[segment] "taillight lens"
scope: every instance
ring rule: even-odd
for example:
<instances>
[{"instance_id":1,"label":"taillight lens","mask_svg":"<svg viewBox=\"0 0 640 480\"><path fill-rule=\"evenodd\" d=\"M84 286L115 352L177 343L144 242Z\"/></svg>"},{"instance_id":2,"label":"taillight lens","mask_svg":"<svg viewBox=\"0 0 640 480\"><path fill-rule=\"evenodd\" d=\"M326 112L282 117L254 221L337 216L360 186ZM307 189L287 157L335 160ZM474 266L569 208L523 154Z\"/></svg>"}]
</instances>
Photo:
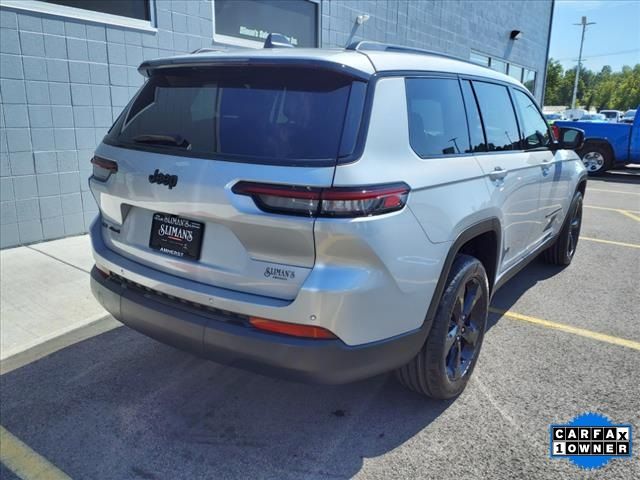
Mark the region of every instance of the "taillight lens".
<instances>
[{"instance_id":1,"label":"taillight lens","mask_svg":"<svg viewBox=\"0 0 640 480\"><path fill-rule=\"evenodd\" d=\"M320 339L336 339L337 337L329 331L321 327L308 325L295 324L256 317L250 317L249 321L252 326L258 329L275 333L298 337Z\"/></svg>"},{"instance_id":2,"label":"taillight lens","mask_svg":"<svg viewBox=\"0 0 640 480\"><path fill-rule=\"evenodd\" d=\"M105 181L109 178L111 174L118 172L118 166L116 162L109 160L96 156L94 156L91 160L93 167L93 176L97 179L101 181Z\"/></svg>"},{"instance_id":3,"label":"taillight lens","mask_svg":"<svg viewBox=\"0 0 640 480\"><path fill-rule=\"evenodd\" d=\"M558 126L554 124L553 126L552 124L552 129L553 135L556 141L559 141L560 139L560 131Z\"/></svg>"},{"instance_id":4,"label":"taillight lens","mask_svg":"<svg viewBox=\"0 0 640 480\"><path fill-rule=\"evenodd\" d=\"M402 209L406 203L410 188L407 184L401 183L356 187L343 187L325 188L289 186L248 182L242 181L233 186L232 191L237 194L251 196L258 207L266 212L307 216L312 217L340 217L345 218L378 215L395 211Z\"/></svg>"}]
</instances>

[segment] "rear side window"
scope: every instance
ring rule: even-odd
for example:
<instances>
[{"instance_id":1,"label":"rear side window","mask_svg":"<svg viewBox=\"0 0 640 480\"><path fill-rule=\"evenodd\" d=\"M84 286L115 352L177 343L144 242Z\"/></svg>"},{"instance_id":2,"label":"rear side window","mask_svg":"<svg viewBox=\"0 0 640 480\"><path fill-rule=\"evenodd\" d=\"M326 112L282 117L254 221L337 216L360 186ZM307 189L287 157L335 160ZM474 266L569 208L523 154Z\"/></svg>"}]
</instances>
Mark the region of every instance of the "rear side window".
<instances>
[{"instance_id":1,"label":"rear side window","mask_svg":"<svg viewBox=\"0 0 640 480\"><path fill-rule=\"evenodd\" d=\"M514 99L518 112L521 123L523 142L523 149L527 150L536 148L547 147L550 142L550 136L546 121L543 118L534 102L528 96L522 92L517 90L512 90Z\"/></svg>"},{"instance_id":2,"label":"rear side window","mask_svg":"<svg viewBox=\"0 0 640 480\"><path fill-rule=\"evenodd\" d=\"M469 150L469 140L463 100L459 84L457 79L433 78L408 78L406 82L410 145L420 157L463 154Z\"/></svg>"},{"instance_id":3,"label":"rear side window","mask_svg":"<svg viewBox=\"0 0 640 480\"><path fill-rule=\"evenodd\" d=\"M208 158L232 157L233 159L281 164L293 164L301 160L335 160L339 153L344 121L349 103L352 78L323 71L287 68L227 68L175 70L152 76L131 106L126 116L107 139L122 146L174 154ZM349 109L350 118L362 116L363 95L356 95L360 104Z\"/></svg>"},{"instance_id":4,"label":"rear side window","mask_svg":"<svg viewBox=\"0 0 640 480\"><path fill-rule=\"evenodd\" d=\"M487 145L488 151L497 151L514 150L519 149L519 134L513 107L506 87L500 85L482 82L473 82L485 129Z\"/></svg>"}]
</instances>

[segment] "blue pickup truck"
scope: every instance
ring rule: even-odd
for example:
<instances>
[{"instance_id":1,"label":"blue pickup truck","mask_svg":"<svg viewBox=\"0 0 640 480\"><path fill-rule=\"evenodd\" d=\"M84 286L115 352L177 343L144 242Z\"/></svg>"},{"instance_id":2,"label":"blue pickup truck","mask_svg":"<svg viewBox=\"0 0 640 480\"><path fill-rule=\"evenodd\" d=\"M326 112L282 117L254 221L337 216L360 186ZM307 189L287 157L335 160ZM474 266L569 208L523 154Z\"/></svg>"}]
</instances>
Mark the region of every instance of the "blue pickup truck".
<instances>
[{"instance_id":1,"label":"blue pickup truck","mask_svg":"<svg viewBox=\"0 0 640 480\"><path fill-rule=\"evenodd\" d=\"M585 142L583 147L577 152L582 159L590 175L600 175L616 166L631 164L640 164L640 114L636 114L632 123L583 122L579 121L556 121L552 127L561 129L566 127L579 128L585 132Z\"/></svg>"}]
</instances>

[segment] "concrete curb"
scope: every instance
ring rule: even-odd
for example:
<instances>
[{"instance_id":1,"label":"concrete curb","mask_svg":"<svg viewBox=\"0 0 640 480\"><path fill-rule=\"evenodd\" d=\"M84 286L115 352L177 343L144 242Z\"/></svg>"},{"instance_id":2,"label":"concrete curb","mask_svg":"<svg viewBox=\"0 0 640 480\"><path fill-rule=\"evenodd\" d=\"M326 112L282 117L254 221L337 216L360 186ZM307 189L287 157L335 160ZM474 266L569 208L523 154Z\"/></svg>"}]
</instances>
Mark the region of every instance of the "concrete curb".
<instances>
[{"instance_id":1,"label":"concrete curb","mask_svg":"<svg viewBox=\"0 0 640 480\"><path fill-rule=\"evenodd\" d=\"M100 314L100 315L88 321L84 321L76 323L61 331L55 332L48 336L39 339L17 349L13 349L3 353L0 363L0 375L3 375L21 367L45 357L55 352L79 342L121 326L123 325L109 314Z\"/></svg>"}]
</instances>

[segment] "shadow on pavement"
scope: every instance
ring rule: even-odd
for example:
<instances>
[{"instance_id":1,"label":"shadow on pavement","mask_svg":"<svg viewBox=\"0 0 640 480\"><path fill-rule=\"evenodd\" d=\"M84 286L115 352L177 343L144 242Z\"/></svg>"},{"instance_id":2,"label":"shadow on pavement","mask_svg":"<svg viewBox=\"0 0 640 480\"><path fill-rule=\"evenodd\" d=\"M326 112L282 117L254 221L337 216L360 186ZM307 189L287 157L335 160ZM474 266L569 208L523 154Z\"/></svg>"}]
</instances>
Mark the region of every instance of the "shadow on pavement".
<instances>
[{"instance_id":1,"label":"shadow on pavement","mask_svg":"<svg viewBox=\"0 0 640 480\"><path fill-rule=\"evenodd\" d=\"M1 423L11 432L74 478L249 478L352 477L362 468L363 459L379 456L401 445L436 419L452 402L429 401L404 389L389 374L353 384L333 387L298 384L261 376L208 362L155 342L125 327L101 335L68 348L39 361L0 377L0 403Z\"/></svg>"},{"instance_id":2,"label":"shadow on pavement","mask_svg":"<svg viewBox=\"0 0 640 480\"><path fill-rule=\"evenodd\" d=\"M518 299L539 282L546 280L562 272L564 268L554 265L546 264L538 257L527 266L498 290L492 300L491 307L503 310L508 310L516 303ZM487 325L487 331L496 324L500 316L490 313Z\"/></svg>"},{"instance_id":3,"label":"shadow on pavement","mask_svg":"<svg viewBox=\"0 0 640 480\"><path fill-rule=\"evenodd\" d=\"M595 180L609 183L632 184L640 185L640 168L629 167L625 168L621 168L607 172L602 175L595 177L589 177L589 180Z\"/></svg>"}]
</instances>

